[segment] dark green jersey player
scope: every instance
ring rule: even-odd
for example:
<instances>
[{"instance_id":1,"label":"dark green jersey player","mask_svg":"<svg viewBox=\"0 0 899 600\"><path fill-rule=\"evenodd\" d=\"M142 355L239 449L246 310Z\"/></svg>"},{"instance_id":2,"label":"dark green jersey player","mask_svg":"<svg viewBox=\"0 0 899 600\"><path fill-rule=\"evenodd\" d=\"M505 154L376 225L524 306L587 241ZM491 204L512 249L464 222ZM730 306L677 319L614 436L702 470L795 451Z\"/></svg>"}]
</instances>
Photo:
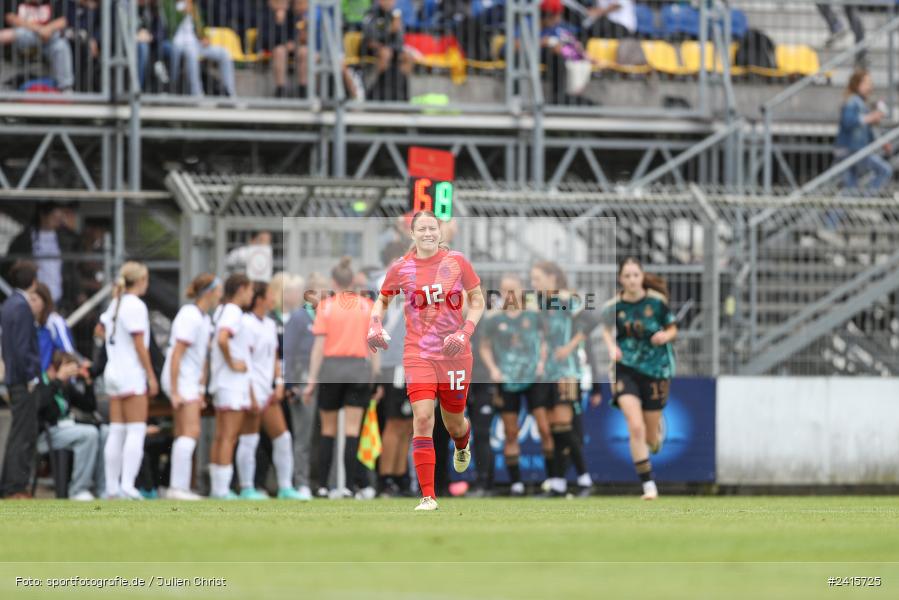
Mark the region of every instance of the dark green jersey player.
<instances>
[{"instance_id":1,"label":"dark green jersey player","mask_svg":"<svg viewBox=\"0 0 899 600\"><path fill-rule=\"evenodd\" d=\"M547 295L544 299L544 304L541 313L548 352L544 377L546 381L556 382L568 379L579 379L581 374L576 350L579 343L583 340L583 336L578 336L579 330L575 323L576 316L581 307L577 297L565 292L561 292L555 295ZM565 349L569 351L555 352L559 349Z\"/></svg>"},{"instance_id":2,"label":"dark green jersey player","mask_svg":"<svg viewBox=\"0 0 899 600\"><path fill-rule=\"evenodd\" d=\"M658 492L652 473L649 452L657 453L661 447L661 412L667 402L670 380L675 370L674 358L671 343L677 335L675 319L668 306L667 286L661 278L645 272L639 260L630 256L620 264L618 274L621 292L603 307L603 337L614 365L613 388L613 404L622 410L628 425L631 442L630 447L636 470L643 483L643 498L649 500L657 498Z\"/></svg>"},{"instance_id":3,"label":"dark green jersey player","mask_svg":"<svg viewBox=\"0 0 899 600\"><path fill-rule=\"evenodd\" d=\"M617 362L617 366L625 366L652 379L671 379L675 373L675 362L671 343L656 345L651 342L653 335L675 323L675 318L668 307L667 298L657 291L650 289L640 298L634 301L623 299L620 293L603 306L602 315L603 326L615 329L617 344L621 351L621 359Z\"/></svg>"},{"instance_id":4,"label":"dark green jersey player","mask_svg":"<svg viewBox=\"0 0 899 600\"><path fill-rule=\"evenodd\" d=\"M540 314L535 311L526 309L521 280L517 275L507 274L501 279L500 290L501 296L481 327L480 355L490 374L491 380L498 385L501 413L505 434L504 459L510 479L510 491L512 495L523 495L525 490L519 469L520 447L518 442L521 401L525 399L537 425L544 451L552 455L552 440L549 428L546 406L549 399L547 384L541 382L546 360L546 349L543 337L543 324Z\"/></svg>"},{"instance_id":5,"label":"dark green jersey player","mask_svg":"<svg viewBox=\"0 0 899 600\"><path fill-rule=\"evenodd\" d=\"M488 344L493 362L502 375L501 388L503 392L520 392L528 388L536 381L538 366L543 367L545 350L543 345L541 320L538 313L528 310L501 310L489 314L482 326L484 343Z\"/></svg>"},{"instance_id":6,"label":"dark green jersey player","mask_svg":"<svg viewBox=\"0 0 899 600\"><path fill-rule=\"evenodd\" d=\"M577 350L586 337L576 316L581 307L578 297L569 286L566 275L559 265L551 261L541 261L534 264L531 270L531 285L538 295L547 349L547 358L544 378L550 392L550 426L553 442L553 462L547 486L551 495L565 495L567 491L567 473L569 459L578 473L578 484L583 495L589 494L592 482L583 454L583 439L573 431L575 408L580 399L580 366Z\"/></svg>"}]
</instances>

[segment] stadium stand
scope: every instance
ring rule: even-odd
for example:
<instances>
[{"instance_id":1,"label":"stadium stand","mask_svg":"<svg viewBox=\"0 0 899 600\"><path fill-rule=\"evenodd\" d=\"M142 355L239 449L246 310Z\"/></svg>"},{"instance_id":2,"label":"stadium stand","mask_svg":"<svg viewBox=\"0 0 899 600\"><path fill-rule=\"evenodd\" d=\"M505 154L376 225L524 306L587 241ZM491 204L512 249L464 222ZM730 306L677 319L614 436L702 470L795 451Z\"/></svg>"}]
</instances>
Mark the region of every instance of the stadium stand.
<instances>
[{"instance_id":1,"label":"stadium stand","mask_svg":"<svg viewBox=\"0 0 899 600\"><path fill-rule=\"evenodd\" d=\"M202 270L224 275L226 258L262 231L271 232L271 270L307 277L327 272L344 252L374 274L381 238L356 226L361 215L395 221L408 207L409 146L443 147L455 157L457 209L503 239L495 248L461 234L458 241L492 285L511 264L523 273L538 256L517 236L503 225L513 217L556 228L551 256L563 256L577 285L594 286L613 262L602 242L611 239L620 254L634 254L667 278L682 331L676 343L681 375L896 375L899 216L893 182L869 194L870 156L890 161L898 138L893 38L899 25L894 4L860 10L867 50L855 53L848 38L834 46L827 25L812 2L637 3L637 38L581 37L566 24L562 2L384 0L384 11L398 10L406 31L395 50L413 57L408 77L393 61L380 77L364 41L369 3L290 2L286 28L265 30L266 1L196 2L206 23L198 28L199 43L224 50L237 67L235 98L222 98L222 69L208 58L199 62L204 97L189 97L172 76L171 40L157 28L158 3L105 0L103 18L80 28L68 22L54 41L24 49L10 26L0 32L0 195L0 295L12 293L4 277L13 259L36 259L46 278L57 262L79 283L59 299L81 355L95 356L94 326L109 296L116 269L129 256L149 265L153 283L146 296L153 332L163 348L186 283ZM859 66L868 66L875 90L859 98L868 114L879 114L841 154L833 148L850 76ZM295 92L276 98L271 50L260 50L261 38L297 44L310 55L308 85L298 86L306 62L291 52L286 70ZM51 200L61 222L52 226L62 255L49 258L33 248L53 239L47 226L32 223L36 202ZM569 90L567 78L587 68L583 89ZM18 15L22 3L0 0L0 13ZM146 43L145 62L119 47ZM112 9L135 29L136 40L114 22ZM75 84L67 86L60 60L70 60ZM615 217L612 236L594 220Z\"/></svg>"}]
</instances>

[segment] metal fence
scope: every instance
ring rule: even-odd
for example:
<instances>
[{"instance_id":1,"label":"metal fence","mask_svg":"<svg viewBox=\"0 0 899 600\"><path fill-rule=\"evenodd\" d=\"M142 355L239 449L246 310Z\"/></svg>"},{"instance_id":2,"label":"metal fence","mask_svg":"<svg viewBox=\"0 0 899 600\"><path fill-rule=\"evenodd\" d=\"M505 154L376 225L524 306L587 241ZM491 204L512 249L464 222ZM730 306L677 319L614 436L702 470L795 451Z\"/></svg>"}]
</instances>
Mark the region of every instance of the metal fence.
<instances>
[{"instance_id":1,"label":"metal fence","mask_svg":"<svg viewBox=\"0 0 899 600\"><path fill-rule=\"evenodd\" d=\"M758 21L765 24L764 30L777 44L778 58L787 59L789 50L797 62L801 59L808 63L807 75L759 103L758 112L763 121L764 169L759 183L768 193L778 182L797 189L816 178L835 163L829 139L836 134L842 107L848 98L847 85L853 72L864 69L869 73L874 89L865 99L873 111L875 106L883 112L883 118L875 121L875 136L896 126L896 31L899 26L899 16L895 4L883 3L846 2L839 4L816 4L789 3L782 7L783 16L773 20L758 14ZM843 180L849 194L865 194L864 185L854 189L853 178L834 173L833 181ZM813 27L816 21L827 25L823 30ZM847 169L845 175L853 175L857 169ZM892 154L892 148L887 148L886 155ZM819 142L815 140L816 135L824 138Z\"/></svg>"},{"instance_id":2,"label":"metal fence","mask_svg":"<svg viewBox=\"0 0 899 600\"><path fill-rule=\"evenodd\" d=\"M897 374L899 366L890 356L899 346L899 255L899 209L894 203L873 200L801 199L783 208L782 198L704 194L697 188L684 192L645 192L641 197L586 189L552 194L527 190L485 190L458 188L455 202L466 218L486 219L491 228L501 229L503 221L514 217L558 223L572 228L574 238L588 241L598 233L589 226L600 218L615 218L614 245L617 257L632 255L669 281L672 305L682 327L676 350L682 374L755 373L832 374L838 373ZM274 180L267 186L256 176L171 174L169 187L186 211L182 241L182 277L189 277L199 269L214 269L246 229L282 231L283 217L342 217L333 221L352 229L356 217L395 217L405 210L408 190L390 181L326 181L298 178ZM615 271L614 260L600 252L581 267L562 252L556 257L580 280L590 285L591 274ZM507 264L491 255L479 255L473 259L487 270ZM203 237L189 232L216 230L214 252L208 252ZM288 268L305 276L310 265L284 263ZM275 259L284 257L276 246Z\"/></svg>"},{"instance_id":3,"label":"metal fence","mask_svg":"<svg viewBox=\"0 0 899 600\"><path fill-rule=\"evenodd\" d=\"M113 19L113 0L85 0L58 2L11 0L0 0L0 12L3 16L3 23L0 27L0 97L6 99L39 98L44 94L65 94L67 102L75 99L89 101L109 99L109 72Z\"/></svg>"},{"instance_id":4,"label":"metal fence","mask_svg":"<svg viewBox=\"0 0 899 600\"><path fill-rule=\"evenodd\" d=\"M590 126L589 117L631 117L630 127L646 126L645 118L668 120L687 117L731 125L737 117L748 121L742 140L725 139L726 161L743 172L716 175L715 154L700 155L683 170L681 179L712 185L721 183L773 193L779 186L799 189L834 165L832 143L848 77L858 64L870 68L875 88L868 101L884 100L887 109L877 131L891 131L895 124L896 80L895 39L899 21L894 4L850 1L823 4L804 1L747 0L690 4L669 2L629 3L601 17L589 2L569 2L561 14L544 11L536 0L459 2L427 0L340 1L330 0L67 0L60 2L0 0L7 26L0 31L0 100L46 101L65 88L65 103L128 100L133 121L139 124L140 104L182 104L196 110L217 104L334 112L334 158L346 155L345 112L419 112L430 118L463 114L527 116L519 134L532 136L533 179L541 183L556 169L555 155L544 134L544 117L579 116L577 123ZM651 164L634 157L637 171ZM557 165L568 165L572 159L566 153Z\"/></svg>"},{"instance_id":5,"label":"metal fence","mask_svg":"<svg viewBox=\"0 0 899 600\"><path fill-rule=\"evenodd\" d=\"M535 0L384 0L356 2L329 0L73 0L1 0L0 7L7 23L0 36L3 53L0 70L4 99L64 91L72 102L109 99L115 77L111 70L127 66L150 102L176 103L201 96L286 107L345 100L350 107L373 106L429 111L466 110L509 112L526 105L592 113L634 113L636 108L698 115L707 110L708 78L722 71L714 66L715 44L725 44L712 33L725 34L723 16L702 2L696 9L680 4L626 4L612 14L598 17L590 3L570 3L562 14L544 10ZM652 99L635 107L635 94Z\"/></svg>"}]
</instances>

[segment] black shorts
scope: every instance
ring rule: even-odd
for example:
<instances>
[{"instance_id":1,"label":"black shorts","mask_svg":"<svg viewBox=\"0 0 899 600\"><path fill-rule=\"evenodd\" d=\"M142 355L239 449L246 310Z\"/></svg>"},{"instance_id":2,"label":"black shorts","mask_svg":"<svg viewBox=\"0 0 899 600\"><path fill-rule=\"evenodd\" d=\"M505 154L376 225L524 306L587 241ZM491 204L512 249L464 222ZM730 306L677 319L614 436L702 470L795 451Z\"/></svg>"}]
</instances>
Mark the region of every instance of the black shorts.
<instances>
[{"instance_id":1,"label":"black shorts","mask_svg":"<svg viewBox=\"0 0 899 600\"><path fill-rule=\"evenodd\" d=\"M612 384L613 392L613 405L618 406L618 398L623 395L631 395L639 397L643 411L662 410L667 403L669 392L670 380L652 378L624 365L615 365L615 380Z\"/></svg>"},{"instance_id":2,"label":"black shorts","mask_svg":"<svg viewBox=\"0 0 899 600\"><path fill-rule=\"evenodd\" d=\"M413 415L411 405L406 393L405 385L399 388L394 385L394 367L383 369L378 383L384 388L384 395L380 401L383 408L385 419L411 419Z\"/></svg>"},{"instance_id":3,"label":"black shorts","mask_svg":"<svg viewBox=\"0 0 899 600\"><path fill-rule=\"evenodd\" d=\"M371 385L368 380L370 369L367 360L359 358L324 358L319 378L318 406L319 410L333 411L345 407L352 407L367 408L371 397Z\"/></svg>"},{"instance_id":4,"label":"black shorts","mask_svg":"<svg viewBox=\"0 0 899 600\"><path fill-rule=\"evenodd\" d=\"M568 378L563 378L556 382L545 384L547 386L546 397L546 408L552 408L559 404L575 404L581 399L580 381L576 378L570 377Z\"/></svg>"},{"instance_id":5,"label":"black shorts","mask_svg":"<svg viewBox=\"0 0 899 600\"><path fill-rule=\"evenodd\" d=\"M532 384L524 390L512 392L503 390L500 385L502 401L501 412L519 414L521 407L522 398L526 399L528 411L532 413L536 408L549 408L552 391L555 384L538 382Z\"/></svg>"}]
</instances>

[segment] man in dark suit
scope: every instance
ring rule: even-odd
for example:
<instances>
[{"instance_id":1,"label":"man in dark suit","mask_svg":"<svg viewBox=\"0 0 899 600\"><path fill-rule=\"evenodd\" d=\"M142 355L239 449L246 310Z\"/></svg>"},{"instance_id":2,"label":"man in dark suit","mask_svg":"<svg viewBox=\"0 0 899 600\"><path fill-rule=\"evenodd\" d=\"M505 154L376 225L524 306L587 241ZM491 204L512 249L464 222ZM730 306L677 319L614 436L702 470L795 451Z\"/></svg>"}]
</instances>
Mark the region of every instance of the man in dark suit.
<instances>
[{"instance_id":1,"label":"man in dark suit","mask_svg":"<svg viewBox=\"0 0 899 600\"><path fill-rule=\"evenodd\" d=\"M15 289L0 311L0 340L6 373L6 383L10 393L12 417L2 474L2 495L11 498L29 498L27 487L38 434L38 397L36 389L40 374L40 361L35 320L27 295L35 290L37 283L37 268L33 262L21 261L13 265L9 273L9 282Z\"/></svg>"}]
</instances>

